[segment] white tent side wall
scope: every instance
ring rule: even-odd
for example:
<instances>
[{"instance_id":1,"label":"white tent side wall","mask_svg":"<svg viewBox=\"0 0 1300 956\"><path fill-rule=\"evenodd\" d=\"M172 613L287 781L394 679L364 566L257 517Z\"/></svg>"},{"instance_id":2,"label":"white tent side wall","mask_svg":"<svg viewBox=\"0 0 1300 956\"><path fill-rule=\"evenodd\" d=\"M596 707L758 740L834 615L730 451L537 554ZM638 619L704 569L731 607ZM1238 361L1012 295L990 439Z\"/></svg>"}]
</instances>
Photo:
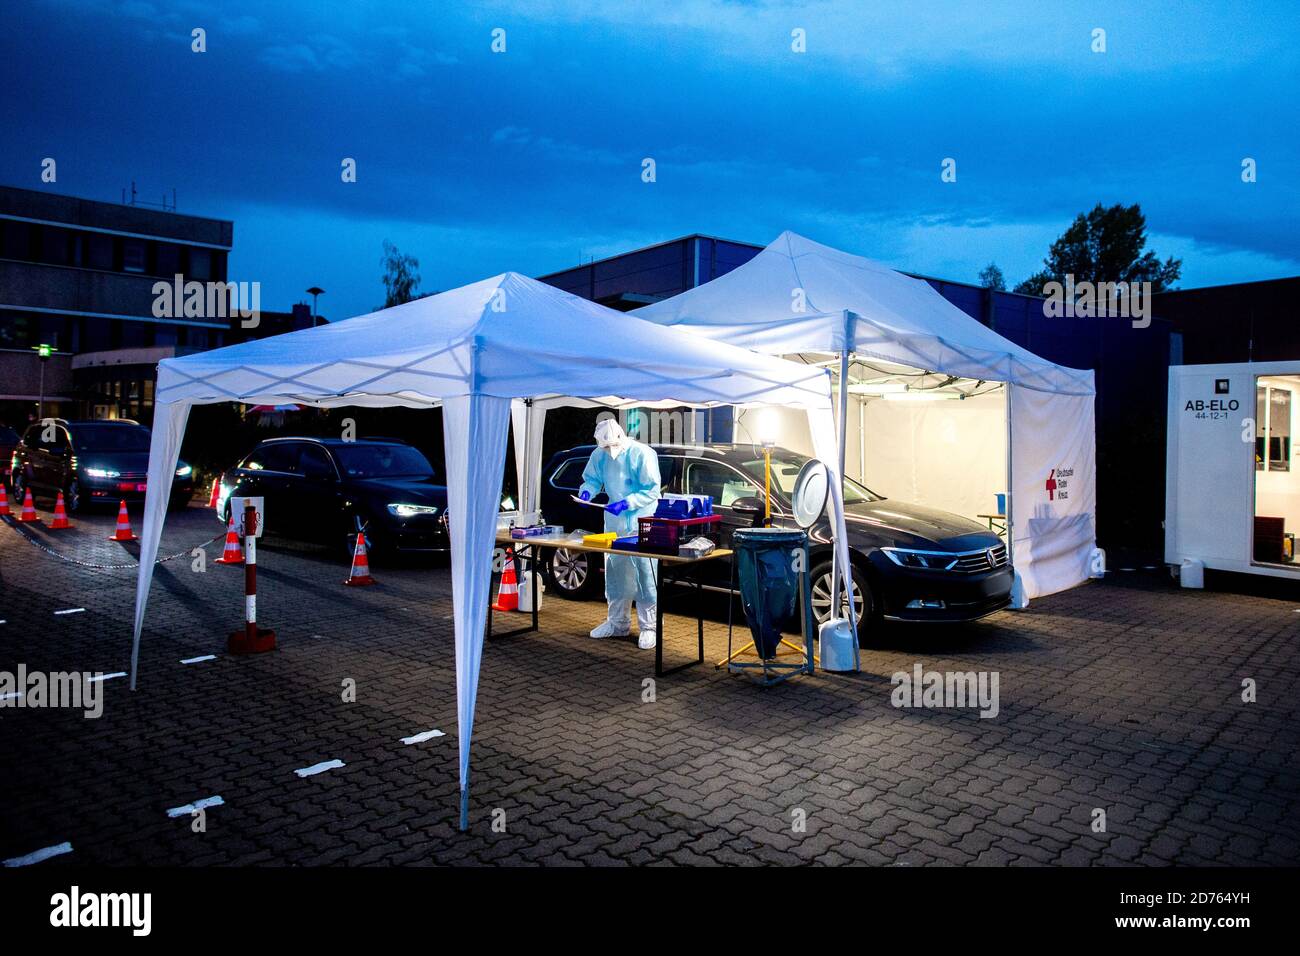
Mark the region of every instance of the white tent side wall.
<instances>
[{"instance_id":1,"label":"white tent side wall","mask_svg":"<svg viewBox=\"0 0 1300 956\"><path fill-rule=\"evenodd\" d=\"M1027 598L1052 594L1084 582L1089 576L1091 554L1095 546L1096 468L1094 395L1059 395L1013 385L1009 387L1012 489L1009 503L1013 559Z\"/></svg>"},{"instance_id":2,"label":"white tent side wall","mask_svg":"<svg viewBox=\"0 0 1300 956\"><path fill-rule=\"evenodd\" d=\"M860 438L865 439L863 484L878 494L976 519L978 515L996 513L995 494L1007 492L1007 429L1005 389L994 392L961 400L925 402L898 402L877 398L865 401Z\"/></svg>"},{"instance_id":3,"label":"white tent side wall","mask_svg":"<svg viewBox=\"0 0 1300 956\"><path fill-rule=\"evenodd\" d=\"M130 689L135 690L141 632L163 526L166 516L182 443L192 403L184 401L156 403L152 432L147 475L146 496L140 541L140 549L130 668Z\"/></svg>"},{"instance_id":4,"label":"white tent side wall","mask_svg":"<svg viewBox=\"0 0 1300 956\"><path fill-rule=\"evenodd\" d=\"M448 505L455 632L460 789L460 827L468 827L469 759L492 570L492 562L511 407L510 399L470 395L447 398L443 404L443 425L446 450Z\"/></svg>"}]
</instances>

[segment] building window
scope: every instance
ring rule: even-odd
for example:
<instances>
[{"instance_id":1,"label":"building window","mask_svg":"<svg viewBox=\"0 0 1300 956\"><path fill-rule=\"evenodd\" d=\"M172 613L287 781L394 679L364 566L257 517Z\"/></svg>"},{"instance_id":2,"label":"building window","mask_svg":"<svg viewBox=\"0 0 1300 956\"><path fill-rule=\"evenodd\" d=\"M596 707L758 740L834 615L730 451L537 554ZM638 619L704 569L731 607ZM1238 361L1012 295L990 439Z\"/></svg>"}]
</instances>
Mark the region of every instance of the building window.
<instances>
[{"instance_id":1,"label":"building window","mask_svg":"<svg viewBox=\"0 0 1300 956\"><path fill-rule=\"evenodd\" d=\"M56 227L44 226L41 230L41 262L54 265L68 265L70 261L71 234L68 230Z\"/></svg>"},{"instance_id":2,"label":"building window","mask_svg":"<svg viewBox=\"0 0 1300 956\"><path fill-rule=\"evenodd\" d=\"M145 244L142 240L125 239L122 246L123 254L123 271L135 273L144 273L146 268L146 251Z\"/></svg>"},{"instance_id":3,"label":"building window","mask_svg":"<svg viewBox=\"0 0 1300 956\"><path fill-rule=\"evenodd\" d=\"M208 249L192 247L189 250L189 269L187 273L188 278L205 281L209 280L211 276L211 257Z\"/></svg>"},{"instance_id":4,"label":"building window","mask_svg":"<svg viewBox=\"0 0 1300 956\"><path fill-rule=\"evenodd\" d=\"M0 256L7 259L26 260L30 259L31 241L31 226L26 223L11 221L0 221L0 237Z\"/></svg>"},{"instance_id":5,"label":"building window","mask_svg":"<svg viewBox=\"0 0 1300 956\"><path fill-rule=\"evenodd\" d=\"M170 278L181 272L181 248L175 244L161 242L156 244L156 262L155 275Z\"/></svg>"},{"instance_id":6,"label":"building window","mask_svg":"<svg viewBox=\"0 0 1300 956\"><path fill-rule=\"evenodd\" d=\"M1291 410L1292 390L1274 384L1257 386L1256 421L1256 471L1290 471Z\"/></svg>"},{"instance_id":7,"label":"building window","mask_svg":"<svg viewBox=\"0 0 1300 956\"><path fill-rule=\"evenodd\" d=\"M83 263L86 268L108 271L113 270L113 240L111 236L97 233L88 233L83 236Z\"/></svg>"}]
</instances>

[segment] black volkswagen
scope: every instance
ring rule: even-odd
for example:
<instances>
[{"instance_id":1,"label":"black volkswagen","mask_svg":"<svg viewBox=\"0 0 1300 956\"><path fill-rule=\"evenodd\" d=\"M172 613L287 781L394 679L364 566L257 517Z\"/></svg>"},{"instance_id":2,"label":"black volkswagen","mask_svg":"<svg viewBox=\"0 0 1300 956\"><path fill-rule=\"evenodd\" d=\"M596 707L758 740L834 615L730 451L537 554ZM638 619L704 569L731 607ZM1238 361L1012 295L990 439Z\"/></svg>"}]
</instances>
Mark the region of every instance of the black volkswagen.
<instances>
[{"instance_id":1,"label":"black volkswagen","mask_svg":"<svg viewBox=\"0 0 1300 956\"><path fill-rule=\"evenodd\" d=\"M953 622L974 620L1009 606L1013 574L1004 540L977 522L940 510L884 498L848 478L844 483L845 516L851 554L855 612L891 620ZM663 491L713 496L715 512L722 517L724 540L737 528L751 527L763 520L764 457L751 445L653 445L659 457ZM594 445L568 449L553 455L542 472L541 506L546 522L600 531L600 515L571 501ZM549 555L546 570L555 593L574 597L595 595L604 588L599 565L585 554L560 549ZM812 604L818 623L828 618L831 602L831 525L826 515L812 527ZM807 457L779 448L772 450L773 525L795 528L790 501L796 478ZM707 583L716 589L730 589L728 562L705 562L700 571L716 577Z\"/></svg>"},{"instance_id":2,"label":"black volkswagen","mask_svg":"<svg viewBox=\"0 0 1300 956\"><path fill-rule=\"evenodd\" d=\"M347 546L358 529L364 528L369 549L379 552L447 551L446 488L437 481L432 465L418 449L393 439L358 439L354 441L303 437L267 439L219 479L216 512L222 521L229 521L231 497L263 497L266 514L266 533L294 539Z\"/></svg>"}]
</instances>

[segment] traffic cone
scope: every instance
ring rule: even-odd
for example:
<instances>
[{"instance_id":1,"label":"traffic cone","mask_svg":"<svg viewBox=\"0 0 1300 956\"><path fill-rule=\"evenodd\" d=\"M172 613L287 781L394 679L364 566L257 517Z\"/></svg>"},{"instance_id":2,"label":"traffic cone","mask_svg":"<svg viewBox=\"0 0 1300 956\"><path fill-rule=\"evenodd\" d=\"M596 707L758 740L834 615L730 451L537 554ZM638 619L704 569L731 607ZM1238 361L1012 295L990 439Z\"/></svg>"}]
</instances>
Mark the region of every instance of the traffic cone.
<instances>
[{"instance_id":1,"label":"traffic cone","mask_svg":"<svg viewBox=\"0 0 1300 956\"><path fill-rule=\"evenodd\" d=\"M36 513L31 490L27 488L22 510L19 519L20 522L38 522L39 519Z\"/></svg>"},{"instance_id":2,"label":"traffic cone","mask_svg":"<svg viewBox=\"0 0 1300 956\"><path fill-rule=\"evenodd\" d=\"M214 561L215 563L240 565L244 564L244 558L239 539L232 516L229 521L222 556Z\"/></svg>"},{"instance_id":3,"label":"traffic cone","mask_svg":"<svg viewBox=\"0 0 1300 956\"><path fill-rule=\"evenodd\" d=\"M66 512L63 494L60 490L57 497L53 521L49 526L50 530L67 529L72 527Z\"/></svg>"},{"instance_id":4,"label":"traffic cone","mask_svg":"<svg viewBox=\"0 0 1300 956\"><path fill-rule=\"evenodd\" d=\"M518 611L518 585L514 567L512 551L507 548L506 555L506 563L502 574L496 603L491 606L493 611Z\"/></svg>"},{"instance_id":5,"label":"traffic cone","mask_svg":"<svg viewBox=\"0 0 1300 956\"><path fill-rule=\"evenodd\" d=\"M219 499L220 485L220 477L213 480L208 507L215 510Z\"/></svg>"},{"instance_id":6,"label":"traffic cone","mask_svg":"<svg viewBox=\"0 0 1300 956\"><path fill-rule=\"evenodd\" d=\"M11 516L6 490L3 482L0 482L0 516Z\"/></svg>"},{"instance_id":7,"label":"traffic cone","mask_svg":"<svg viewBox=\"0 0 1300 956\"><path fill-rule=\"evenodd\" d=\"M364 533L358 532L355 551L349 577L343 584L356 586L371 585L378 583L370 575Z\"/></svg>"},{"instance_id":8,"label":"traffic cone","mask_svg":"<svg viewBox=\"0 0 1300 956\"><path fill-rule=\"evenodd\" d=\"M109 537L109 540L122 542L136 540L136 537L132 531L129 521L125 500L121 500L115 533Z\"/></svg>"}]
</instances>

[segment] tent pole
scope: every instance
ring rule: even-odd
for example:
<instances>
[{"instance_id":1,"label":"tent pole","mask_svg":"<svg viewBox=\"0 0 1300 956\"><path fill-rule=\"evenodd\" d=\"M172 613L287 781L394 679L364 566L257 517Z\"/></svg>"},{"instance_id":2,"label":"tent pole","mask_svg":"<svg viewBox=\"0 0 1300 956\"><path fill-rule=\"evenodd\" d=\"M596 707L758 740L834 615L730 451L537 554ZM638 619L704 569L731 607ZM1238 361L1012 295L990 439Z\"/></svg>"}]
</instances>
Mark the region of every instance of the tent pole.
<instances>
[{"instance_id":1,"label":"tent pole","mask_svg":"<svg viewBox=\"0 0 1300 956\"><path fill-rule=\"evenodd\" d=\"M838 462L840 487L843 488L846 459L848 377L849 352L846 347L841 351L839 376L839 413ZM839 612L840 578L844 571L838 567L838 547L832 547L832 588L830 612L833 618ZM849 591L850 616L853 612L852 595Z\"/></svg>"},{"instance_id":2,"label":"tent pole","mask_svg":"<svg viewBox=\"0 0 1300 956\"><path fill-rule=\"evenodd\" d=\"M1009 567L1015 568L1014 555L1014 471L1012 409L1014 386L1008 381L1005 386L1006 430L1006 500L1005 518L1007 558Z\"/></svg>"},{"instance_id":3,"label":"tent pole","mask_svg":"<svg viewBox=\"0 0 1300 956\"><path fill-rule=\"evenodd\" d=\"M467 784L461 791L459 828L462 833L468 830L469 793Z\"/></svg>"},{"instance_id":4,"label":"tent pole","mask_svg":"<svg viewBox=\"0 0 1300 956\"><path fill-rule=\"evenodd\" d=\"M525 409L523 445L523 467L517 469L517 473L524 475L522 486L517 491L519 499L519 509L521 517L533 510L531 506L531 494L532 490L530 445L532 424L533 398L524 398Z\"/></svg>"}]
</instances>

